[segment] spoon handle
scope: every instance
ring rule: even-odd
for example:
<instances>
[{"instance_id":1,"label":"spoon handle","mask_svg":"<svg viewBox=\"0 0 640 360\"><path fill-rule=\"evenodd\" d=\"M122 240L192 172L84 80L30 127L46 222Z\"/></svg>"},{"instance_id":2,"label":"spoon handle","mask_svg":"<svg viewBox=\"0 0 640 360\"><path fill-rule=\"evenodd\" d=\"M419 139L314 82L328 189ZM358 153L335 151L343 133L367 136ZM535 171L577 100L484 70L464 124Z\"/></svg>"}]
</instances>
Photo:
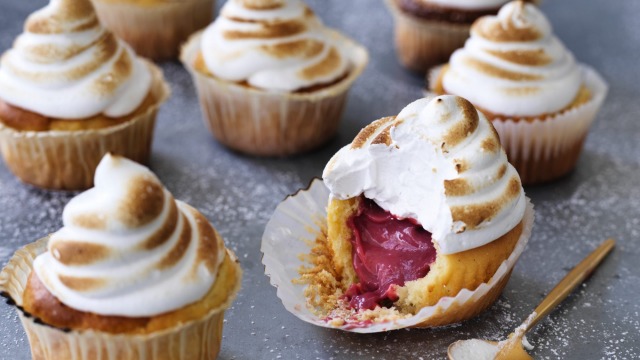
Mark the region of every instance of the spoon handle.
<instances>
[{"instance_id":1,"label":"spoon handle","mask_svg":"<svg viewBox=\"0 0 640 360\"><path fill-rule=\"evenodd\" d=\"M580 284L590 275L612 249L615 245L614 239L607 239L596 249L571 270L551 291L538 306L535 310L535 316L530 321L525 331L526 332L532 328L543 318L547 315L561 302Z\"/></svg>"}]
</instances>

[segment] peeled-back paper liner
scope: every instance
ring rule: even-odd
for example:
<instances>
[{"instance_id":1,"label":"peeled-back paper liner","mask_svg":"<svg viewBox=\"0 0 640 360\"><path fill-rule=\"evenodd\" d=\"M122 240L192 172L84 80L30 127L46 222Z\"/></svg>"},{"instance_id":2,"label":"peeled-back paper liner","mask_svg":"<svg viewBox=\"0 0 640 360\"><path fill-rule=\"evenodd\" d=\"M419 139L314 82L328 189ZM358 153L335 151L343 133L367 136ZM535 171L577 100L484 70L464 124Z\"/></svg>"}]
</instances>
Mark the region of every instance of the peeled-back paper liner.
<instances>
[{"instance_id":1,"label":"peeled-back paper liner","mask_svg":"<svg viewBox=\"0 0 640 360\"><path fill-rule=\"evenodd\" d=\"M15 305L20 319L29 339L33 358L50 360L65 359L87 360L100 359L118 359L143 360L166 359L182 360L199 359L215 359L220 349L224 312L231 304L240 287L240 280L220 307L213 309L202 319L178 324L173 328L143 335L112 334L98 331L76 331L68 329L60 329L46 324L24 311L22 307L24 291L36 257L47 250L48 236L17 250L0 274L0 295L6 297L8 304ZM228 254L235 263L237 257L227 248Z\"/></svg>"},{"instance_id":2,"label":"peeled-back paper liner","mask_svg":"<svg viewBox=\"0 0 640 360\"><path fill-rule=\"evenodd\" d=\"M99 129L68 131L22 131L13 129L0 123L0 150L8 168L24 182L47 189L82 190L92 187L95 169L102 158L108 151L142 163L148 162L150 155L157 110L170 94L170 90L159 68L150 62L145 61L152 73L153 79L151 90L156 100L145 112L130 120L117 125Z\"/></svg>"},{"instance_id":3,"label":"peeled-back paper liner","mask_svg":"<svg viewBox=\"0 0 640 360\"><path fill-rule=\"evenodd\" d=\"M210 23L213 17L214 0L200 0L156 1L146 4L133 1L93 0L94 5L101 22L109 29L132 46L137 54L141 56L158 60L175 58L179 55L180 46L192 33L205 27Z\"/></svg>"},{"instance_id":4,"label":"peeled-back paper liner","mask_svg":"<svg viewBox=\"0 0 640 360\"><path fill-rule=\"evenodd\" d=\"M447 60L453 51L463 46L469 35L471 23L465 24L453 23L423 19L407 14L397 7L396 0L385 0L387 6L395 19L395 44L398 57L405 67L415 70L425 72L432 66Z\"/></svg>"},{"instance_id":5,"label":"peeled-back paper liner","mask_svg":"<svg viewBox=\"0 0 640 360\"><path fill-rule=\"evenodd\" d=\"M230 148L253 155L270 156L284 156L306 151L321 145L335 135L341 118L348 90L364 69L368 61L368 55L366 49L335 31L330 31L330 35L345 43L345 49L349 49L349 55L352 65L346 78L332 85L310 92L293 93L263 90L219 79L202 73L192 66L200 50L202 32L194 34L183 47L181 54L181 60L193 77L202 109L205 123L216 139Z\"/></svg>"},{"instance_id":6,"label":"peeled-back paper liner","mask_svg":"<svg viewBox=\"0 0 640 360\"><path fill-rule=\"evenodd\" d=\"M309 254L314 241L321 232L327 216L326 208L330 193L321 179L314 179L308 187L288 197L278 205L267 226L263 235L261 248L266 275L270 277L270 283L277 288L277 295L287 310L302 320L318 326L360 333L372 333L404 328L425 326L424 323L441 316L449 309L464 309L468 306L487 306L485 297L498 296L500 292L491 291L505 284L515 263L524 249L530 236L533 224L533 207L527 198L522 234L509 258L502 263L488 282L482 284L474 291L463 289L454 297L442 297L436 305L423 308L413 317L379 323L375 323L362 327L348 322L338 328L309 310L304 292L306 285L294 284L292 280L300 278L299 268L310 265L301 260L300 254Z\"/></svg>"},{"instance_id":7,"label":"peeled-back paper liner","mask_svg":"<svg viewBox=\"0 0 640 360\"><path fill-rule=\"evenodd\" d=\"M585 103L553 116L542 119L536 119L524 121L515 121L509 118L497 118L491 121L499 134L502 145L510 159L531 160L535 161L553 158L566 151L585 138L590 127L607 94L608 88L607 84L595 70L585 64L579 64L582 75L583 83L591 91L591 99ZM439 66L429 71L428 82L429 91L425 91L425 95L434 95L433 90L443 66Z\"/></svg>"}]
</instances>

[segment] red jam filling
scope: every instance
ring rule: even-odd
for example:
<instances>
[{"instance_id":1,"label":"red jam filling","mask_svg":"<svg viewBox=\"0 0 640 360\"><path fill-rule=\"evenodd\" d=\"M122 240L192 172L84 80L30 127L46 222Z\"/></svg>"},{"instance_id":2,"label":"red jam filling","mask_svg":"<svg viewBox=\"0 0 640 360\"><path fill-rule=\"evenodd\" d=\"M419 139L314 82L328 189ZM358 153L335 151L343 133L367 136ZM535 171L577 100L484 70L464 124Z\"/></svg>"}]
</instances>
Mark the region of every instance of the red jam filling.
<instances>
[{"instance_id":1,"label":"red jam filling","mask_svg":"<svg viewBox=\"0 0 640 360\"><path fill-rule=\"evenodd\" d=\"M435 261L436 251L431 240L431 234L413 219L399 219L381 208L373 201L363 197L358 210L348 221L348 225L353 232L352 245L353 266L360 282L351 286L345 295L351 307L356 310L367 309L373 309L377 306L390 307L398 298L394 288L398 286L403 286L405 282L414 280L424 277L429 272L431 264Z\"/></svg>"}]
</instances>

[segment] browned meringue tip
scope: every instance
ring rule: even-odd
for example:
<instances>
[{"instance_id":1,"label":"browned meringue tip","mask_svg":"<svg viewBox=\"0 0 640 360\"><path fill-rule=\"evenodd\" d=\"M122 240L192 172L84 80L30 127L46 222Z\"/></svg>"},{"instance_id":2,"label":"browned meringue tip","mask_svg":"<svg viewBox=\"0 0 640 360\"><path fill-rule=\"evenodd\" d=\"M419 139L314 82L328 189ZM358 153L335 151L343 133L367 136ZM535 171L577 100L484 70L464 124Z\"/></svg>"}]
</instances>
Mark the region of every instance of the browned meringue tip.
<instances>
[{"instance_id":1,"label":"browned meringue tip","mask_svg":"<svg viewBox=\"0 0 640 360\"><path fill-rule=\"evenodd\" d=\"M284 0L236 0L240 3L246 8L253 10L271 10L281 8L284 4Z\"/></svg>"},{"instance_id":2,"label":"browned meringue tip","mask_svg":"<svg viewBox=\"0 0 640 360\"><path fill-rule=\"evenodd\" d=\"M61 33L69 31L80 31L98 25L97 18L95 14L94 8L90 0L60 0L51 5L55 11L40 12L34 13L28 17L25 23L25 30L38 34L52 34ZM64 24L70 24L75 23L70 29Z\"/></svg>"},{"instance_id":3,"label":"browned meringue tip","mask_svg":"<svg viewBox=\"0 0 640 360\"><path fill-rule=\"evenodd\" d=\"M150 91L154 94L156 101L137 117L115 126L94 130L60 131L19 131L4 125L0 121L0 151L9 170L25 183L41 188L53 190L83 190L92 187L95 169L105 153L110 152L119 154L140 163L146 163L150 157L151 147L156 117L159 107L168 99L171 91L160 69L151 62L143 60L151 71L153 80Z\"/></svg>"},{"instance_id":4,"label":"browned meringue tip","mask_svg":"<svg viewBox=\"0 0 640 360\"><path fill-rule=\"evenodd\" d=\"M490 41L499 42L527 42L539 40L544 35L530 23L529 26L516 25L511 21L502 21L494 16L487 16L477 19L472 25L470 29ZM512 12L519 12L519 14L511 14L507 20L512 20L517 16L521 17L524 10L524 1L514 1L518 6L513 7Z\"/></svg>"}]
</instances>

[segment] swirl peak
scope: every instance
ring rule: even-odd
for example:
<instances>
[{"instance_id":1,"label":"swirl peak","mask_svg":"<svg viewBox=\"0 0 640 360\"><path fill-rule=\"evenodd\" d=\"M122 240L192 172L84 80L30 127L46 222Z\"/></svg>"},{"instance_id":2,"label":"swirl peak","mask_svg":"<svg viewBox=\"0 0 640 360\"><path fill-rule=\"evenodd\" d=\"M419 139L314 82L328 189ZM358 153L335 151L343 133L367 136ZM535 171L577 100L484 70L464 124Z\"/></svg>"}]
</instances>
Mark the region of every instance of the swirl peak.
<instances>
[{"instance_id":1,"label":"swirl peak","mask_svg":"<svg viewBox=\"0 0 640 360\"><path fill-rule=\"evenodd\" d=\"M257 10L271 10L280 8L284 6L285 0L236 0L243 6L248 9Z\"/></svg>"},{"instance_id":2,"label":"swirl peak","mask_svg":"<svg viewBox=\"0 0 640 360\"><path fill-rule=\"evenodd\" d=\"M515 1L505 4L496 16L486 16L479 19L472 25L471 36L466 42L464 47L455 51L450 58L449 66L442 78L442 84L445 92L462 96L468 99L478 108L500 116L515 117L539 116L561 110L573 100L581 84L579 69L572 55L553 34L551 26L542 12L533 4L521 1Z\"/></svg>"},{"instance_id":3,"label":"swirl peak","mask_svg":"<svg viewBox=\"0 0 640 360\"><path fill-rule=\"evenodd\" d=\"M12 105L56 119L81 119L103 114L109 117L120 117L130 114L140 105L149 92L152 80L150 70L133 52L129 47L100 25L90 0L52 0L47 6L31 14L25 23L24 31L16 40L13 47L2 56L0 71L0 97Z\"/></svg>"},{"instance_id":4,"label":"swirl peak","mask_svg":"<svg viewBox=\"0 0 640 360\"><path fill-rule=\"evenodd\" d=\"M46 7L30 15L25 23L25 31L38 34L57 34L66 32L71 33L99 25L93 6L89 0L51 0L50 4Z\"/></svg>"},{"instance_id":5,"label":"swirl peak","mask_svg":"<svg viewBox=\"0 0 640 360\"><path fill-rule=\"evenodd\" d=\"M198 211L175 199L162 185L156 176L147 168L124 158L107 154L96 169L95 187L73 198L65 208L63 214L64 226L50 237L47 253L41 255L34 261L34 268L39 278L49 291L63 303L75 309L105 315L144 317L171 311L201 299L214 283L219 266L225 255L224 244L209 222Z\"/></svg>"},{"instance_id":6,"label":"swirl peak","mask_svg":"<svg viewBox=\"0 0 640 360\"><path fill-rule=\"evenodd\" d=\"M348 199L362 194L399 218L411 218L417 220L432 236L442 253L454 253L481 246L498 238L513 228L521 219L524 213L524 195L518 174L508 162L492 124L466 100L456 96L441 96L431 100L421 99L409 104L395 117L384 118L374 122L362 130L351 144L337 152L324 170L323 179L333 195L340 199Z\"/></svg>"},{"instance_id":7,"label":"swirl peak","mask_svg":"<svg viewBox=\"0 0 640 360\"><path fill-rule=\"evenodd\" d=\"M535 41L547 36L551 33L551 26L545 16L532 4L520 0L509 3L501 8L497 16L488 16L481 18L474 23L471 31L489 40L499 42L514 42Z\"/></svg>"},{"instance_id":8,"label":"swirl peak","mask_svg":"<svg viewBox=\"0 0 640 360\"><path fill-rule=\"evenodd\" d=\"M201 42L202 57L209 72L221 79L236 82L245 82L257 88L291 92L336 81L347 74L351 65L342 39L325 27L312 11L301 0L230 0L224 6L219 17L204 32Z\"/></svg>"}]
</instances>

